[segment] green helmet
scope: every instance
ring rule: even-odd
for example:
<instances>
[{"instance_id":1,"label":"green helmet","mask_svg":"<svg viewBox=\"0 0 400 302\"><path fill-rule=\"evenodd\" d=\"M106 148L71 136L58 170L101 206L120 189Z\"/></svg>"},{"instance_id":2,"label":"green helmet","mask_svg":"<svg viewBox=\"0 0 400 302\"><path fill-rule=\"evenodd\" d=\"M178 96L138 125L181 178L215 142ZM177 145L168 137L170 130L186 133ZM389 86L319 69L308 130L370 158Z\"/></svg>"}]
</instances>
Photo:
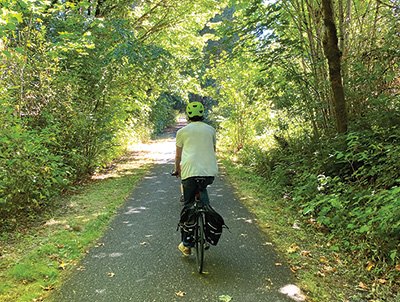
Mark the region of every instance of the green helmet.
<instances>
[{"instance_id":1,"label":"green helmet","mask_svg":"<svg viewBox=\"0 0 400 302\"><path fill-rule=\"evenodd\" d=\"M186 112L189 118L191 118L195 116L203 117L204 113L204 107L202 103L198 102L192 102L187 105Z\"/></svg>"}]
</instances>

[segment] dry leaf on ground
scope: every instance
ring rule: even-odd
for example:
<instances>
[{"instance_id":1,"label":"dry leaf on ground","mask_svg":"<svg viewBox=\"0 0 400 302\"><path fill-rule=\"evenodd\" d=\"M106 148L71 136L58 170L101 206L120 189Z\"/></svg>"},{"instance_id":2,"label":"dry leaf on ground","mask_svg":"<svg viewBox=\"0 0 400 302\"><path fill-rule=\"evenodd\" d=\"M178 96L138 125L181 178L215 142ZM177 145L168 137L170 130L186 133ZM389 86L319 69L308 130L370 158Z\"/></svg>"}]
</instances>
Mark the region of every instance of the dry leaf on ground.
<instances>
[{"instance_id":1,"label":"dry leaf on ground","mask_svg":"<svg viewBox=\"0 0 400 302\"><path fill-rule=\"evenodd\" d=\"M325 256L321 256L320 258L320 262L324 264L328 264L329 262Z\"/></svg>"},{"instance_id":2,"label":"dry leaf on ground","mask_svg":"<svg viewBox=\"0 0 400 302\"><path fill-rule=\"evenodd\" d=\"M290 268L293 273L296 273L298 269L299 270L304 268L304 266L298 267L300 266L291 266Z\"/></svg>"},{"instance_id":3,"label":"dry leaf on ground","mask_svg":"<svg viewBox=\"0 0 400 302\"><path fill-rule=\"evenodd\" d=\"M311 256L309 251L302 251L301 254L301 256L305 257L310 256Z\"/></svg>"},{"instance_id":4,"label":"dry leaf on ground","mask_svg":"<svg viewBox=\"0 0 400 302\"><path fill-rule=\"evenodd\" d=\"M55 285L53 284L55 283L51 284L47 286L41 286L42 289L46 291L50 291L54 289L53 285Z\"/></svg>"},{"instance_id":5,"label":"dry leaf on ground","mask_svg":"<svg viewBox=\"0 0 400 302\"><path fill-rule=\"evenodd\" d=\"M367 262L366 270L371 271L371 270L374 266L374 264L370 261Z\"/></svg>"},{"instance_id":6,"label":"dry leaf on ground","mask_svg":"<svg viewBox=\"0 0 400 302\"><path fill-rule=\"evenodd\" d=\"M336 268L334 267L328 266L324 266L323 270L322 268L321 271L321 272L325 274L328 273L332 273L336 272Z\"/></svg>"},{"instance_id":7,"label":"dry leaf on ground","mask_svg":"<svg viewBox=\"0 0 400 302\"><path fill-rule=\"evenodd\" d=\"M290 254L300 250L300 248L294 243L287 249L287 253Z\"/></svg>"},{"instance_id":8,"label":"dry leaf on ground","mask_svg":"<svg viewBox=\"0 0 400 302\"><path fill-rule=\"evenodd\" d=\"M61 260L59 267L59 268L64 269L67 267L68 263L66 263L62 261Z\"/></svg>"}]
</instances>

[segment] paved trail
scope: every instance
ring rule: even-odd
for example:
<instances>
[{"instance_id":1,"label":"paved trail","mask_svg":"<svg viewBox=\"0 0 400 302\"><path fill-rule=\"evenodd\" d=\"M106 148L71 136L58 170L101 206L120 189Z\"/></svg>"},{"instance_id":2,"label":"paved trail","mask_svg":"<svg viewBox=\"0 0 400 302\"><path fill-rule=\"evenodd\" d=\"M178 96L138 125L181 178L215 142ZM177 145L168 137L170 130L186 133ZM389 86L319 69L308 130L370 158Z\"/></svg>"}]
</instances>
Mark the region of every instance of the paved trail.
<instances>
[{"instance_id":1,"label":"paved trail","mask_svg":"<svg viewBox=\"0 0 400 302\"><path fill-rule=\"evenodd\" d=\"M224 175L220 175L209 189L211 204L224 218L232 233L225 230L218 245L205 252L205 274L198 275L194 256L184 257L177 248L180 237L176 230L179 213L182 207L178 200L180 195L180 180L170 176L169 172L173 167L175 140L172 138L158 145L154 154L156 164L134 190L111 224L109 229L99 241L105 245L92 248L81 264L86 269L74 272L68 282L59 290L53 294L54 302L70 302L135 301L139 302L204 301L217 302L230 297L232 302L253 302L266 301L275 302L296 300L282 293L294 281L288 267L274 265L282 262L271 245L264 244L270 240L256 225L254 215L244 208L234 193L232 186L226 182Z\"/></svg>"}]
</instances>

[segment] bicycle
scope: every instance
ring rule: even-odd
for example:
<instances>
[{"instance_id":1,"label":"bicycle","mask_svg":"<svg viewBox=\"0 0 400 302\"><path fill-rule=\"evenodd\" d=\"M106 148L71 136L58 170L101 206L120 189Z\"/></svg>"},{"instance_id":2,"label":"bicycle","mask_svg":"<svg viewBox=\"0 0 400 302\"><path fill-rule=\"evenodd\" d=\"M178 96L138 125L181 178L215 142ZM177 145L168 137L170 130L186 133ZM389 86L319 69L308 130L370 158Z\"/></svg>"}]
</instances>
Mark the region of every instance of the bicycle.
<instances>
[{"instance_id":1,"label":"bicycle","mask_svg":"<svg viewBox=\"0 0 400 302\"><path fill-rule=\"evenodd\" d=\"M198 271L200 274L203 272L204 260L204 252L209 249L210 245L206 242L205 231L205 226L206 222L205 217L205 210L200 200L200 194L197 192L195 200L196 217L196 222L195 235L195 242L196 260Z\"/></svg>"},{"instance_id":2,"label":"bicycle","mask_svg":"<svg viewBox=\"0 0 400 302\"><path fill-rule=\"evenodd\" d=\"M195 196L195 201L193 206L195 215L194 234L194 243L196 259L197 267L199 273L202 274L204 266L204 252L209 249L210 245L206 242L205 231L205 212L206 212L200 199L200 194L198 191ZM206 178L202 177L199 177L195 179L198 182L202 181ZM171 176L177 176L171 170Z\"/></svg>"}]
</instances>

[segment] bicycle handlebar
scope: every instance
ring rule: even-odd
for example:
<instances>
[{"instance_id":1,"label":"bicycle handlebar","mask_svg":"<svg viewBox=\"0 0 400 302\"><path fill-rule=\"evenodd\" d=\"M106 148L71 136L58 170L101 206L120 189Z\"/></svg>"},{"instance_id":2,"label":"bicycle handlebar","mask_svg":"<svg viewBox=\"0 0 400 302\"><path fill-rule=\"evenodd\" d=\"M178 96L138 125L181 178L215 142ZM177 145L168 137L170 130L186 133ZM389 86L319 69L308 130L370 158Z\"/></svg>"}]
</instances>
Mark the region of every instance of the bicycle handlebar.
<instances>
[{"instance_id":1,"label":"bicycle handlebar","mask_svg":"<svg viewBox=\"0 0 400 302\"><path fill-rule=\"evenodd\" d=\"M173 168L170 172L170 175L173 176L177 176L178 174L176 171L175 174Z\"/></svg>"}]
</instances>

